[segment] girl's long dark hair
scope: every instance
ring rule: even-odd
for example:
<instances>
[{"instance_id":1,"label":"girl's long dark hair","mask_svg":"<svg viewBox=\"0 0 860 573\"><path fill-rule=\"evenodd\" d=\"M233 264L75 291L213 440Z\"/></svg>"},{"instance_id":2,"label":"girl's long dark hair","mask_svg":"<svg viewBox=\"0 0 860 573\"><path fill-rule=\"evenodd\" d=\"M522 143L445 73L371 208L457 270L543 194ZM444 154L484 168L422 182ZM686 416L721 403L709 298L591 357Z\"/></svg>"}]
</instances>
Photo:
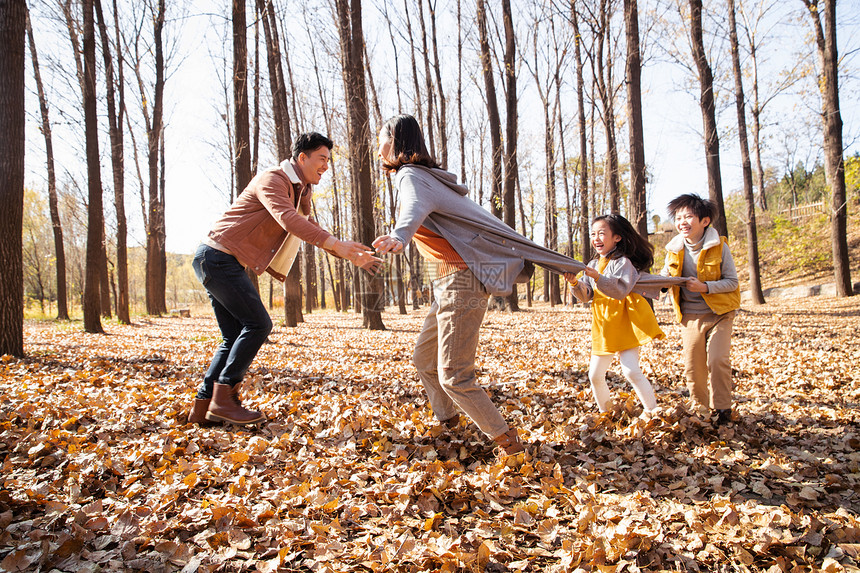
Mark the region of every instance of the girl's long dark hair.
<instances>
[{"instance_id":1,"label":"girl's long dark hair","mask_svg":"<svg viewBox=\"0 0 860 573\"><path fill-rule=\"evenodd\" d=\"M414 164L432 168L440 167L439 165L428 152L421 129L417 121L413 116L405 114L396 116L388 120L382 127L379 135L391 140L391 152L393 159L383 159L382 167L389 172L397 171L400 167L409 164Z\"/></svg>"},{"instance_id":2,"label":"girl's long dark hair","mask_svg":"<svg viewBox=\"0 0 860 573\"><path fill-rule=\"evenodd\" d=\"M646 272L654 265L654 247L638 233L627 219L615 213L595 217L594 222L605 221L609 226L613 234L622 237L609 257L615 259L623 256L628 258L636 269L641 272Z\"/></svg>"}]
</instances>

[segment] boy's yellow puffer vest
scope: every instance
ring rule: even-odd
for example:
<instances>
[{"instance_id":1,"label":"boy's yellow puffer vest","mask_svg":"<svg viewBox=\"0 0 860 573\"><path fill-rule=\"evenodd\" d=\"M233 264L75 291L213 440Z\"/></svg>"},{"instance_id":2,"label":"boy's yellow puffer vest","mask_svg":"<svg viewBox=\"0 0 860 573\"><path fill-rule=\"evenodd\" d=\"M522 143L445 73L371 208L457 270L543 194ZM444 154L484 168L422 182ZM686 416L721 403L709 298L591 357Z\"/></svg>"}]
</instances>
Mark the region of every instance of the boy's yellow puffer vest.
<instances>
[{"instance_id":1,"label":"boy's yellow puffer vest","mask_svg":"<svg viewBox=\"0 0 860 573\"><path fill-rule=\"evenodd\" d=\"M703 282L721 280L721 272L722 250L727 242L726 237L719 237L719 243L703 249L700 253L697 264L697 278ZM710 309L718 316L740 308L740 291L739 287L732 292L711 294L707 293L701 293L703 298ZM676 277L681 276L684 259L684 246L678 251L667 251L667 264L670 276ZM671 287L672 300L676 315L676 319L680 322L682 318L680 303L680 286Z\"/></svg>"}]
</instances>

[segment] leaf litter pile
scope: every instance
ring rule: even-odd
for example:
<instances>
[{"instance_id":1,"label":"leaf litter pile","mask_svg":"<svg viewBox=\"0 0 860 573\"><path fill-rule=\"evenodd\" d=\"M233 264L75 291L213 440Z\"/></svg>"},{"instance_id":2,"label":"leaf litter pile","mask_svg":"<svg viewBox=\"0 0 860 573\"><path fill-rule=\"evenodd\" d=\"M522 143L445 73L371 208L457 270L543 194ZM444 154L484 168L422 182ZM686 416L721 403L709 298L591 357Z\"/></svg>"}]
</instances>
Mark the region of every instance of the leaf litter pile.
<instances>
[{"instance_id":1,"label":"leaf litter pile","mask_svg":"<svg viewBox=\"0 0 860 573\"><path fill-rule=\"evenodd\" d=\"M387 332L365 331L357 314L313 313L295 330L277 326L250 369L242 393L246 405L263 410L269 420L257 428L199 428L185 423L186 412L220 337L213 317L140 319L134 326L108 325L106 336L85 335L76 324L28 323L25 328L26 359L1 358L0 367L0 569L8 571L528 571L532 572L695 571L858 571L860 553L860 304L856 299L806 299L747 309L736 318L732 356L736 387L734 423L716 428L689 404L682 376L679 332L665 306L656 309L667 338L642 348L641 365L657 389L661 410L657 417L642 417L640 404L614 363L609 379L616 400L611 411L600 415L593 404L586 373L590 347L590 313L582 308L541 307L516 314L490 312L482 329L478 358L479 380L528 444L527 454L501 458L471 421L443 432L431 414L411 361L412 347L427 310L384 314Z\"/></svg>"}]
</instances>

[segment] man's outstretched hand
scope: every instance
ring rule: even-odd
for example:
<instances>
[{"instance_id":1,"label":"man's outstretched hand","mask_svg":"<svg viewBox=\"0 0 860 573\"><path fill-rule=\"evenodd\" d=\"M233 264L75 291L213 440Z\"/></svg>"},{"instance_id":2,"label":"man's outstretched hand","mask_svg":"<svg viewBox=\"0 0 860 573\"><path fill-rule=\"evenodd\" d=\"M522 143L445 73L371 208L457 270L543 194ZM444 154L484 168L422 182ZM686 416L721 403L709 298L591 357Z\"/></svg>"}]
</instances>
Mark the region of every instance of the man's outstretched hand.
<instances>
[{"instance_id":1,"label":"man's outstretched hand","mask_svg":"<svg viewBox=\"0 0 860 573\"><path fill-rule=\"evenodd\" d=\"M382 259L374 257L370 248L358 242L350 241L337 241L332 250L338 256L344 259L348 260L356 266L368 272L373 275L379 270L383 263Z\"/></svg>"}]
</instances>

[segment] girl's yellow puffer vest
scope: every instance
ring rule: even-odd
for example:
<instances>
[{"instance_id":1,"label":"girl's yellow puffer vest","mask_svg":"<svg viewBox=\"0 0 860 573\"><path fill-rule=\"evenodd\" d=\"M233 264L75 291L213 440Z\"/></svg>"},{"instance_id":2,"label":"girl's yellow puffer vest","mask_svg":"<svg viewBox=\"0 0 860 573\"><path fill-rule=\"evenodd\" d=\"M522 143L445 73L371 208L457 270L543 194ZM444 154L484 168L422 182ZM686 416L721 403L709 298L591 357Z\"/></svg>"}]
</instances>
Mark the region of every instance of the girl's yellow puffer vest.
<instances>
[{"instance_id":1,"label":"girl's yellow puffer vest","mask_svg":"<svg viewBox=\"0 0 860 573\"><path fill-rule=\"evenodd\" d=\"M722 250L727 242L726 237L719 237L719 242L708 240L700 253L697 264L697 278L703 282L721 280L721 272ZM701 293L703 298L710 309L718 316L740 308L740 291L739 287L732 292L712 294ZM669 275L674 277L681 276L684 259L684 249L683 244L679 251L668 250L666 262L669 271ZM678 322L682 319L680 303L680 286L672 286L671 291L673 304Z\"/></svg>"}]
</instances>

